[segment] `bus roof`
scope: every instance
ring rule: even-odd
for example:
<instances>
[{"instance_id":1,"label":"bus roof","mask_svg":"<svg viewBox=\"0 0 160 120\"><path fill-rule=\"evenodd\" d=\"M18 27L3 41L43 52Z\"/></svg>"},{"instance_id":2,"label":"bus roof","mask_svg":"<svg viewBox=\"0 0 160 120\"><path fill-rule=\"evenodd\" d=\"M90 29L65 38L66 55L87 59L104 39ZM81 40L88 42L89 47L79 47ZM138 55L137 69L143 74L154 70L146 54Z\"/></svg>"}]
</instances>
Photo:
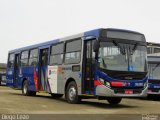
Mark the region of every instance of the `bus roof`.
<instances>
[{"instance_id":1,"label":"bus roof","mask_svg":"<svg viewBox=\"0 0 160 120\"><path fill-rule=\"evenodd\" d=\"M160 47L160 43L148 42L147 41L147 46L153 46Z\"/></svg>"},{"instance_id":2,"label":"bus roof","mask_svg":"<svg viewBox=\"0 0 160 120\"><path fill-rule=\"evenodd\" d=\"M138 32L127 30L122 29L110 28L105 29L103 28L97 28L99 29L95 29L88 31L78 34L66 37L59 39L57 39L41 43L37 44L24 47L16 49L9 51L9 53L18 53L25 50L36 48L39 47L37 48L41 47L46 46L53 44L55 44L59 42L69 40L67 39L72 39L80 37L91 37L96 38L100 36L101 29L102 30L116 31L127 32L138 34L142 35L144 35Z\"/></svg>"},{"instance_id":3,"label":"bus roof","mask_svg":"<svg viewBox=\"0 0 160 120\"><path fill-rule=\"evenodd\" d=\"M156 56L153 54L149 54L151 55L147 55L147 59L148 63L160 63L160 56Z\"/></svg>"}]
</instances>

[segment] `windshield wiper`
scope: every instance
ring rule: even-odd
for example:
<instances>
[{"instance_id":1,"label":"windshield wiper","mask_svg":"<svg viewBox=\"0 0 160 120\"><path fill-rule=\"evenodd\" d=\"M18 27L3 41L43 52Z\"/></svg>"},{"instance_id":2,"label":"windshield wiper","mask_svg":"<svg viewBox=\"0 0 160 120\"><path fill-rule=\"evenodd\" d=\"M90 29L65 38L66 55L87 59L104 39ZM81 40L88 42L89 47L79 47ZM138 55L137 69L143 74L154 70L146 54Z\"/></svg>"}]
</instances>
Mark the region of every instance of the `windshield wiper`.
<instances>
[{"instance_id":1,"label":"windshield wiper","mask_svg":"<svg viewBox=\"0 0 160 120\"><path fill-rule=\"evenodd\" d=\"M102 58L103 67L106 68L107 68L107 66L104 60L104 58Z\"/></svg>"},{"instance_id":2,"label":"windshield wiper","mask_svg":"<svg viewBox=\"0 0 160 120\"><path fill-rule=\"evenodd\" d=\"M138 44L139 43L136 43L133 48L132 50L129 45L129 49L130 53L132 56L133 54L137 48Z\"/></svg>"},{"instance_id":3,"label":"windshield wiper","mask_svg":"<svg viewBox=\"0 0 160 120\"><path fill-rule=\"evenodd\" d=\"M124 55L126 54L125 48L120 45L119 46L119 42L118 44L114 39L113 42L114 45L119 47L120 48L120 52Z\"/></svg>"}]
</instances>

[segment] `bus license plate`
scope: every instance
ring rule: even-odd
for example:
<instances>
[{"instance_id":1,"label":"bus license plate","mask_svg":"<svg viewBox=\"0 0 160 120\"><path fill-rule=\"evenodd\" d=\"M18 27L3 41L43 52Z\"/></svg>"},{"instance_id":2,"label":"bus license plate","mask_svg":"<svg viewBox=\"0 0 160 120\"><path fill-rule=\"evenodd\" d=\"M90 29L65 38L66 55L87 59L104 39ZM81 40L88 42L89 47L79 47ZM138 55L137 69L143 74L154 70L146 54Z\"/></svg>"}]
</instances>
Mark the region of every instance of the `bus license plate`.
<instances>
[{"instance_id":1,"label":"bus license plate","mask_svg":"<svg viewBox=\"0 0 160 120\"><path fill-rule=\"evenodd\" d=\"M125 94L133 94L133 90L125 90Z\"/></svg>"}]
</instances>

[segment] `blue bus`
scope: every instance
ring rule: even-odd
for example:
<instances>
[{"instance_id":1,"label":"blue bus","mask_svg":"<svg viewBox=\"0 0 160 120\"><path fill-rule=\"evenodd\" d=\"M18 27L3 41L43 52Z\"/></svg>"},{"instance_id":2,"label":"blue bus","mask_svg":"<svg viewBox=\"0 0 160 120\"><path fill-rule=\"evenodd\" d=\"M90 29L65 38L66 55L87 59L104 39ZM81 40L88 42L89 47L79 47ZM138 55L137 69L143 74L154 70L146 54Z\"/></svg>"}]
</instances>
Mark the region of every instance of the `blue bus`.
<instances>
[{"instance_id":1,"label":"blue bus","mask_svg":"<svg viewBox=\"0 0 160 120\"><path fill-rule=\"evenodd\" d=\"M148 97L151 98L157 97L157 95L160 96L160 53L159 56L155 54L151 55L152 54L148 55L148 69L149 73L148 86L148 90L147 94L148 92Z\"/></svg>"},{"instance_id":2,"label":"blue bus","mask_svg":"<svg viewBox=\"0 0 160 120\"><path fill-rule=\"evenodd\" d=\"M6 73L0 73L0 87L2 85L6 85Z\"/></svg>"},{"instance_id":3,"label":"blue bus","mask_svg":"<svg viewBox=\"0 0 160 120\"><path fill-rule=\"evenodd\" d=\"M100 28L71 36L46 42L17 49L9 51L8 57L7 74L7 85L11 87L21 89L23 95L36 95L36 92L46 91L52 95L52 97L62 97L64 94L66 99L69 103L78 103L81 99L90 98L96 98L100 100L107 100L111 104L119 104L124 97L145 97L147 94L147 86L148 88L147 79L148 81L147 72L147 47L145 37L144 35L138 32L128 30L108 28L109 29Z\"/></svg>"}]
</instances>

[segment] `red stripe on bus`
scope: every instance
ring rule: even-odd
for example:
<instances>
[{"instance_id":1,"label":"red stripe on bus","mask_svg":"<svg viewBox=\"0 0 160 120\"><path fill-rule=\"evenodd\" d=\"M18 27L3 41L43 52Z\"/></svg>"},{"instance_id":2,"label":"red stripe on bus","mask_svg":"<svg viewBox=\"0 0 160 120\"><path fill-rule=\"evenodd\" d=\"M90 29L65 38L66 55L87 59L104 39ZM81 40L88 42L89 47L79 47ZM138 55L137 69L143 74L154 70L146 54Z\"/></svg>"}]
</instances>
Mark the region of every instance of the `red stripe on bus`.
<instances>
[{"instance_id":1,"label":"red stripe on bus","mask_svg":"<svg viewBox=\"0 0 160 120\"><path fill-rule=\"evenodd\" d=\"M37 92L38 90L38 79L35 68L34 71L34 76L33 76L36 89Z\"/></svg>"},{"instance_id":2,"label":"red stripe on bus","mask_svg":"<svg viewBox=\"0 0 160 120\"><path fill-rule=\"evenodd\" d=\"M111 86L124 86L124 83L122 82L111 82Z\"/></svg>"},{"instance_id":3,"label":"red stripe on bus","mask_svg":"<svg viewBox=\"0 0 160 120\"><path fill-rule=\"evenodd\" d=\"M99 81L99 80L94 80L94 86L104 85Z\"/></svg>"}]
</instances>

